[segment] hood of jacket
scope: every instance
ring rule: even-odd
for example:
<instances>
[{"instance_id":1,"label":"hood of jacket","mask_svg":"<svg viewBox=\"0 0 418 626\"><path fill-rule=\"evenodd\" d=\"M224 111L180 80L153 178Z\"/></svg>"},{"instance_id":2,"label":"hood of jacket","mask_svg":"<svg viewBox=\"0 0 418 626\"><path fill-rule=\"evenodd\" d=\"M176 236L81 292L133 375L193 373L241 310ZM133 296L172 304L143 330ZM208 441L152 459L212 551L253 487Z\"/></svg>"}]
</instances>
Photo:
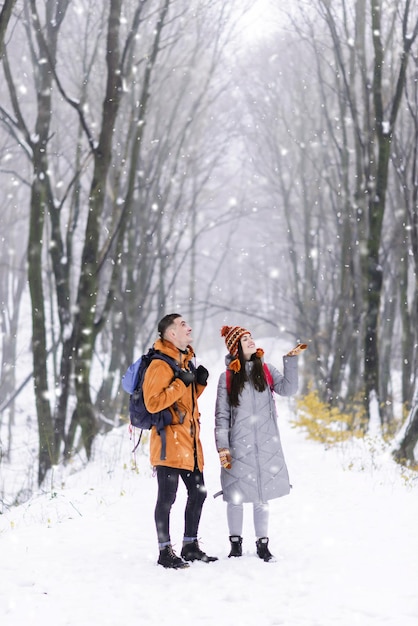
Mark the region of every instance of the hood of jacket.
<instances>
[{"instance_id":1,"label":"hood of jacket","mask_svg":"<svg viewBox=\"0 0 418 626\"><path fill-rule=\"evenodd\" d=\"M186 350L183 351L176 347L172 342L162 339L158 339L154 344L154 349L160 352L165 354L175 360L177 364L184 368L187 368L189 363L195 356L194 350L191 345L188 345Z\"/></svg>"}]
</instances>

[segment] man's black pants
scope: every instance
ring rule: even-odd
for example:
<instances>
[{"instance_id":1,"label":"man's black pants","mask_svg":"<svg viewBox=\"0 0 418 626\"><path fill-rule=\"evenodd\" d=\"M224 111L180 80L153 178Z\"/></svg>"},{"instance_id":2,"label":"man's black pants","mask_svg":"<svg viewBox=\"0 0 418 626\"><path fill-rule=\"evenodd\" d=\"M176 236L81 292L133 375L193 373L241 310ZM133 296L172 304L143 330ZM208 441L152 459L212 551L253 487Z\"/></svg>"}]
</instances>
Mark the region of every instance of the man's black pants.
<instances>
[{"instance_id":1,"label":"man's black pants","mask_svg":"<svg viewBox=\"0 0 418 626\"><path fill-rule=\"evenodd\" d=\"M155 509L155 520L159 545L166 545L171 542L170 537L170 513L172 505L175 501L178 487L179 477L181 477L186 487L188 496L185 511L185 518L184 537L193 538L197 538L202 508L207 495L203 474L197 468L193 471L163 466L157 466L156 469L158 485L158 492L157 501Z\"/></svg>"}]
</instances>

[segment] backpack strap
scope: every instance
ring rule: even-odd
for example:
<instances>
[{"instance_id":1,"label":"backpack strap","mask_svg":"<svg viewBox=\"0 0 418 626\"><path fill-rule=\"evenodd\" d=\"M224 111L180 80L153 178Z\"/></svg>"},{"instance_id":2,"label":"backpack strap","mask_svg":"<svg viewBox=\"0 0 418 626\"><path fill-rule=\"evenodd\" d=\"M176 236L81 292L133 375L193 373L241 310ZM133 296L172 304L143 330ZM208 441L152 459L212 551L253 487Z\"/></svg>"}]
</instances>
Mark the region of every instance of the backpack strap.
<instances>
[{"instance_id":1,"label":"backpack strap","mask_svg":"<svg viewBox=\"0 0 418 626\"><path fill-rule=\"evenodd\" d=\"M231 388L232 372L230 369L226 369L226 386L228 394L230 393Z\"/></svg>"},{"instance_id":2,"label":"backpack strap","mask_svg":"<svg viewBox=\"0 0 418 626\"><path fill-rule=\"evenodd\" d=\"M153 350L153 352L150 356L151 360L155 359L159 359L164 361L171 366L173 370L175 375L182 369L180 365L171 357L157 350ZM196 368L192 361L189 361L187 365L192 373L196 372Z\"/></svg>"},{"instance_id":3,"label":"backpack strap","mask_svg":"<svg viewBox=\"0 0 418 626\"><path fill-rule=\"evenodd\" d=\"M263 363L264 374L265 374L267 384L268 384L272 393L274 390L274 383L272 375L266 363Z\"/></svg>"},{"instance_id":4,"label":"backpack strap","mask_svg":"<svg viewBox=\"0 0 418 626\"><path fill-rule=\"evenodd\" d=\"M176 374L181 370L179 369L181 369L179 365L174 359L163 353L158 351L154 351L150 356L150 360L158 359L166 362L173 370L175 375Z\"/></svg>"},{"instance_id":5,"label":"backpack strap","mask_svg":"<svg viewBox=\"0 0 418 626\"><path fill-rule=\"evenodd\" d=\"M168 408L161 411L158 416L155 426L158 434L161 438L161 451L160 460L166 460L166 439L165 426L171 423L171 414Z\"/></svg>"}]
</instances>

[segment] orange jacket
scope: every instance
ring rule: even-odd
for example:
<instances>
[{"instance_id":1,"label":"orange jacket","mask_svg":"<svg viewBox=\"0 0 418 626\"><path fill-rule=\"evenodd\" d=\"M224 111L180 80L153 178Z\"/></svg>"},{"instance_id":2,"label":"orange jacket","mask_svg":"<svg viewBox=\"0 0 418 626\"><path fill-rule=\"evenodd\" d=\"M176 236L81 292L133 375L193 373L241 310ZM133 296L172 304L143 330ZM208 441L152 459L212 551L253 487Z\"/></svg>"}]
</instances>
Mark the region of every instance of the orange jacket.
<instances>
[{"instance_id":1,"label":"orange jacket","mask_svg":"<svg viewBox=\"0 0 418 626\"><path fill-rule=\"evenodd\" d=\"M145 374L143 386L144 401L147 409L151 412L157 412L168 407L173 417L172 423L165 427L166 437L166 459L161 461L161 439L157 432L152 426L150 444L150 461L153 466L161 465L194 471L196 458L199 470L203 471L204 460L202 446L200 440L200 415L198 408L197 400L206 386L193 383L187 387L179 378L173 380L174 373L170 365L160 359L154 359L150 364ZM173 358L183 369L195 355L190 345L186 354L182 352L170 342L158 339L154 345L155 349ZM183 423L180 423L180 415L184 415Z\"/></svg>"}]
</instances>

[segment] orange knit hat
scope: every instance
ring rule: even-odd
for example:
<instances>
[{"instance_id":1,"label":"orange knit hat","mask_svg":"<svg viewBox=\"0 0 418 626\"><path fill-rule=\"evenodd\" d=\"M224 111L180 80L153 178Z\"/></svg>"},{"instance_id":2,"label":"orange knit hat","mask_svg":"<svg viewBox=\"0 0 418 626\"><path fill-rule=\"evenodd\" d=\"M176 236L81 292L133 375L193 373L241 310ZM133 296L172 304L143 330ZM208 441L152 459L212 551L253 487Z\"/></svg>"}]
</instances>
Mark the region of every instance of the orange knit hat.
<instances>
[{"instance_id":1,"label":"orange knit hat","mask_svg":"<svg viewBox=\"0 0 418 626\"><path fill-rule=\"evenodd\" d=\"M238 345L241 338L245 335L251 333L247 329L237 326L223 326L221 330L221 336L225 337L225 342L228 352L233 356L238 356Z\"/></svg>"},{"instance_id":2,"label":"orange knit hat","mask_svg":"<svg viewBox=\"0 0 418 626\"><path fill-rule=\"evenodd\" d=\"M250 333L250 331L242 327L236 326L223 326L221 329L221 334L225 339L225 343L228 351L234 358L229 365L230 370L237 372L242 368L238 357L238 346L240 341L243 336ZM256 351L256 356L260 358L264 355L264 351L258 347Z\"/></svg>"}]
</instances>

